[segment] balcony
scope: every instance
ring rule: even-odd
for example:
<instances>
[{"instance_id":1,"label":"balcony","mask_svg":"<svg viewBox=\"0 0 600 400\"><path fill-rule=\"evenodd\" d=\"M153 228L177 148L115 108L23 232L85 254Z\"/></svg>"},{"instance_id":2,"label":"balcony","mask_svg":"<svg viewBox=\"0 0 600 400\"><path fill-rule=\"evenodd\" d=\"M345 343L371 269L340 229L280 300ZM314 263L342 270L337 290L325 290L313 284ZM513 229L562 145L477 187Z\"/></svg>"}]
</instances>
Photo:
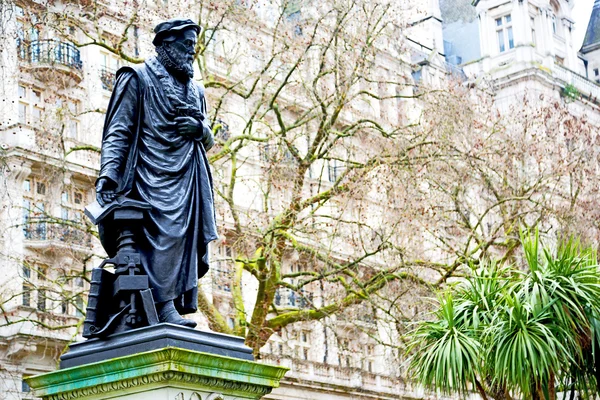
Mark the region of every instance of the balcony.
<instances>
[{"instance_id":1,"label":"balcony","mask_svg":"<svg viewBox=\"0 0 600 400\"><path fill-rule=\"evenodd\" d=\"M268 164L276 164L280 166L292 166L296 164L296 160L290 151L283 145L267 144L259 147L260 156L261 160Z\"/></svg>"},{"instance_id":2,"label":"balcony","mask_svg":"<svg viewBox=\"0 0 600 400\"><path fill-rule=\"evenodd\" d=\"M230 136L230 132L229 125L222 120L218 118L215 122L216 130L215 134L215 138L219 139L225 142L225 141L229 140Z\"/></svg>"},{"instance_id":3,"label":"balcony","mask_svg":"<svg viewBox=\"0 0 600 400\"><path fill-rule=\"evenodd\" d=\"M101 66L99 75L103 90L112 91L114 87L116 79L116 70L105 66Z\"/></svg>"},{"instance_id":4,"label":"balcony","mask_svg":"<svg viewBox=\"0 0 600 400\"><path fill-rule=\"evenodd\" d=\"M31 217L23 227L23 232L26 243L26 246L41 249L50 247L77 250L77 249L87 251L91 250L92 242L90 234L79 228L74 226L47 222L43 219L39 219Z\"/></svg>"},{"instance_id":5,"label":"balcony","mask_svg":"<svg viewBox=\"0 0 600 400\"><path fill-rule=\"evenodd\" d=\"M233 269L228 265L223 262L218 262L210 269L212 276L213 289L216 293L227 294L231 294L231 286L233 279Z\"/></svg>"},{"instance_id":6,"label":"balcony","mask_svg":"<svg viewBox=\"0 0 600 400\"><path fill-rule=\"evenodd\" d=\"M271 364L279 365L288 367L290 370L286 377L288 379L298 379L302 381L319 383L330 385L338 385L349 390L370 391L381 393L393 394L399 398L403 398L402 394L407 395L410 393L402 379L398 377L387 375L370 373L359 368L345 367L312 361L302 360L281 355L261 353L261 361Z\"/></svg>"},{"instance_id":7,"label":"balcony","mask_svg":"<svg viewBox=\"0 0 600 400\"><path fill-rule=\"evenodd\" d=\"M298 292L293 291L288 288L278 288L275 295L274 300L275 306L279 307L290 308L307 309L311 307L313 302L313 294L310 292L302 289Z\"/></svg>"},{"instance_id":8,"label":"balcony","mask_svg":"<svg viewBox=\"0 0 600 400\"><path fill-rule=\"evenodd\" d=\"M28 42L21 41L18 45L18 57L26 66L29 71L38 79L45 82L62 83L63 86L68 87L80 83L83 77L82 70L82 62L80 56L80 51L73 44L50 39L51 40L40 40Z\"/></svg>"},{"instance_id":9,"label":"balcony","mask_svg":"<svg viewBox=\"0 0 600 400\"><path fill-rule=\"evenodd\" d=\"M330 166L332 165L328 166L328 178L329 182L334 183L335 183L340 176L345 172L346 168L345 166L341 166L337 165L338 166Z\"/></svg>"},{"instance_id":10,"label":"balcony","mask_svg":"<svg viewBox=\"0 0 600 400\"><path fill-rule=\"evenodd\" d=\"M579 93L583 98L600 106L600 86L587 78L558 64L555 64L552 73L554 77L565 85L572 85Z\"/></svg>"}]
</instances>

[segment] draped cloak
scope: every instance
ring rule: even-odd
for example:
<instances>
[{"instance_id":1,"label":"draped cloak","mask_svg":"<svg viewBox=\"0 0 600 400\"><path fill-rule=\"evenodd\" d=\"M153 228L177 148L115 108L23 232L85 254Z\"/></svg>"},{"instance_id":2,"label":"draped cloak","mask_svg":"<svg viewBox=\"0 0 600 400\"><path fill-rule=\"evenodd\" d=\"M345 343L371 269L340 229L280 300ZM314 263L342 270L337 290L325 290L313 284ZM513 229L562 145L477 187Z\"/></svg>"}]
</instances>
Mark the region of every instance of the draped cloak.
<instances>
[{"instance_id":1,"label":"draped cloak","mask_svg":"<svg viewBox=\"0 0 600 400\"><path fill-rule=\"evenodd\" d=\"M208 243L217 238L211 174L204 146L198 139L184 137L179 134L174 119L185 108L206 115L206 104L203 87L191 80L183 88L177 87L173 78L155 57L134 69L126 66L117 71L115 87L107 110L102 143L100 178L108 178L118 185L117 193L133 199L145 201L153 207L145 216L136 243L139 248L143 267L149 278L155 302L173 301L181 314L196 312L198 279L205 275L209 268ZM110 257L116 253L117 227L109 220L99 226L102 243ZM210 127L202 120L202 129L210 131Z\"/></svg>"}]
</instances>

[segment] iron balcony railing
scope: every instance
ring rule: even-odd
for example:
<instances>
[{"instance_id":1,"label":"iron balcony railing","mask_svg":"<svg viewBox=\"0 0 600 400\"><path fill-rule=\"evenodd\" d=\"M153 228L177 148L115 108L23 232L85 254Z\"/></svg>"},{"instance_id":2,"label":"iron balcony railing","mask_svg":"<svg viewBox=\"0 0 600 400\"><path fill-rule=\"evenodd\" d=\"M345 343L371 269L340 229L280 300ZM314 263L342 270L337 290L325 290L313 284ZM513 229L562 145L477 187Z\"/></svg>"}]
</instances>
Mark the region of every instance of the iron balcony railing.
<instances>
[{"instance_id":1,"label":"iron balcony railing","mask_svg":"<svg viewBox=\"0 0 600 400\"><path fill-rule=\"evenodd\" d=\"M345 170L347 166L331 166L331 164L328 168L328 178L329 182L334 183L337 181L337 180Z\"/></svg>"},{"instance_id":2,"label":"iron balcony railing","mask_svg":"<svg viewBox=\"0 0 600 400\"><path fill-rule=\"evenodd\" d=\"M32 64L57 64L66 66L78 70L82 70L82 63L79 49L71 43L50 39L48 40L39 40L28 42L22 41L18 43L18 52L19 58Z\"/></svg>"},{"instance_id":3,"label":"iron balcony railing","mask_svg":"<svg viewBox=\"0 0 600 400\"><path fill-rule=\"evenodd\" d=\"M105 90L112 91L114 87L116 79L116 70L113 69L105 66L101 66L100 69L100 80L102 84L102 88Z\"/></svg>"},{"instance_id":4,"label":"iron balcony railing","mask_svg":"<svg viewBox=\"0 0 600 400\"><path fill-rule=\"evenodd\" d=\"M266 144L259 147L260 154L261 158L264 162L270 163L277 162L285 164L295 164L296 160L290 151L282 145L270 144Z\"/></svg>"},{"instance_id":5,"label":"iron balcony railing","mask_svg":"<svg viewBox=\"0 0 600 400\"><path fill-rule=\"evenodd\" d=\"M214 122L218 127L218 128L215 133L215 137L220 139L224 141L227 141L230 137L230 132L228 124L223 121L224 120L218 119Z\"/></svg>"},{"instance_id":6,"label":"iron balcony railing","mask_svg":"<svg viewBox=\"0 0 600 400\"><path fill-rule=\"evenodd\" d=\"M288 288L277 288L275 295L274 302L276 306L285 307L297 308L302 309L306 309L311 307L313 302L313 293L302 289L298 292L296 292Z\"/></svg>"},{"instance_id":7,"label":"iron balcony railing","mask_svg":"<svg viewBox=\"0 0 600 400\"><path fill-rule=\"evenodd\" d=\"M74 226L51 223L46 221L42 218L31 217L23 227L23 232L25 239L35 241L48 241L63 242L69 245L75 245L87 247L91 246L91 236L82 230Z\"/></svg>"},{"instance_id":8,"label":"iron balcony railing","mask_svg":"<svg viewBox=\"0 0 600 400\"><path fill-rule=\"evenodd\" d=\"M228 265L221 261L222 262L218 262L213 266L211 268L213 283L213 288L219 291L224 292L231 293L231 285L233 278L233 269Z\"/></svg>"}]
</instances>

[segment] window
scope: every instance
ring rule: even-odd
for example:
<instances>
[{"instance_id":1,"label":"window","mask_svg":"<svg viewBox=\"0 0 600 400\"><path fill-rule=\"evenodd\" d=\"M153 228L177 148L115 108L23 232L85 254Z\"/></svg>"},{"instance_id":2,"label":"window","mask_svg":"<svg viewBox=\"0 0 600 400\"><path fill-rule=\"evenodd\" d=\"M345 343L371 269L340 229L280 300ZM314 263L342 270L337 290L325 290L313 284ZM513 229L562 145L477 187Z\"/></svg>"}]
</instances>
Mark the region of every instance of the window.
<instances>
[{"instance_id":1,"label":"window","mask_svg":"<svg viewBox=\"0 0 600 400\"><path fill-rule=\"evenodd\" d=\"M557 28L556 17L553 13L551 16L551 17L553 33L556 34L557 34Z\"/></svg>"},{"instance_id":2,"label":"window","mask_svg":"<svg viewBox=\"0 0 600 400\"><path fill-rule=\"evenodd\" d=\"M33 107L32 112L32 123L35 125L39 125L41 121L42 116L42 112L40 108L38 107Z\"/></svg>"},{"instance_id":3,"label":"window","mask_svg":"<svg viewBox=\"0 0 600 400\"><path fill-rule=\"evenodd\" d=\"M23 278L26 279L30 279L31 277L31 271L30 267L26 264L23 264L22 266Z\"/></svg>"},{"instance_id":4,"label":"window","mask_svg":"<svg viewBox=\"0 0 600 400\"><path fill-rule=\"evenodd\" d=\"M224 244L222 245L216 246L214 267L211 267L213 283L213 288L219 291L228 293L231 292L231 284L233 277L233 264L232 266L233 251L232 247Z\"/></svg>"},{"instance_id":5,"label":"window","mask_svg":"<svg viewBox=\"0 0 600 400\"><path fill-rule=\"evenodd\" d=\"M509 49L514 49L514 42L512 24L512 19L510 14L505 16L497 18L495 20L498 43L499 52L504 52Z\"/></svg>"},{"instance_id":6,"label":"window","mask_svg":"<svg viewBox=\"0 0 600 400\"><path fill-rule=\"evenodd\" d=\"M27 116L28 112L28 105L22 102L19 102L19 111L18 109L19 122L23 124L28 124L28 120Z\"/></svg>"},{"instance_id":7,"label":"window","mask_svg":"<svg viewBox=\"0 0 600 400\"><path fill-rule=\"evenodd\" d=\"M29 229L30 231L29 223L31 208L31 204L29 200L25 199L23 201L22 207L23 213L22 220L24 237L26 238L30 238L29 235Z\"/></svg>"},{"instance_id":8,"label":"window","mask_svg":"<svg viewBox=\"0 0 600 400\"><path fill-rule=\"evenodd\" d=\"M31 293L32 289L31 285L25 284L23 284L22 289L22 305L28 307L32 306L31 305Z\"/></svg>"},{"instance_id":9,"label":"window","mask_svg":"<svg viewBox=\"0 0 600 400\"><path fill-rule=\"evenodd\" d=\"M44 105L41 91L20 85L18 87L19 102L18 107L18 117L20 123L25 124L39 125L42 121L44 108Z\"/></svg>"},{"instance_id":10,"label":"window","mask_svg":"<svg viewBox=\"0 0 600 400\"><path fill-rule=\"evenodd\" d=\"M99 72L101 84L103 89L111 92L114 87L115 81L115 75L117 71L120 67L121 62L119 58L113 56L107 53L101 53L101 63Z\"/></svg>"},{"instance_id":11,"label":"window","mask_svg":"<svg viewBox=\"0 0 600 400\"><path fill-rule=\"evenodd\" d=\"M46 311L46 294L45 290L39 289L38 290L37 305L37 309L40 311Z\"/></svg>"},{"instance_id":12,"label":"window","mask_svg":"<svg viewBox=\"0 0 600 400\"><path fill-rule=\"evenodd\" d=\"M36 178L30 178L23 183L24 195L22 206L22 215L23 231L25 239L40 240L45 240L47 231L45 210L46 190L47 188L45 182L41 181ZM36 189L32 194L32 188Z\"/></svg>"},{"instance_id":13,"label":"window","mask_svg":"<svg viewBox=\"0 0 600 400\"><path fill-rule=\"evenodd\" d=\"M594 70L594 74L597 78L598 77L600 73L599 68L595 68Z\"/></svg>"},{"instance_id":14,"label":"window","mask_svg":"<svg viewBox=\"0 0 600 400\"><path fill-rule=\"evenodd\" d=\"M39 125L42 120L42 107L43 105L41 96L41 92L36 90L31 90L32 113L32 123L35 125Z\"/></svg>"},{"instance_id":15,"label":"window","mask_svg":"<svg viewBox=\"0 0 600 400\"><path fill-rule=\"evenodd\" d=\"M341 165L341 163L336 160L332 160L328 162L328 178L329 182L334 183L335 183L345 170L345 166Z\"/></svg>"},{"instance_id":16,"label":"window","mask_svg":"<svg viewBox=\"0 0 600 400\"><path fill-rule=\"evenodd\" d=\"M46 187L45 183L41 182L38 181L36 184L36 192L38 195L42 195L42 196L46 194Z\"/></svg>"},{"instance_id":17,"label":"window","mask_svg":"<svg viewBox=\"0 0 600 400\"><path fill-rule=\"evenodd\" d=\"M284 13L288 19L289 20L294 20L300 17L301 9L301 0L284 0L283 6L284 8Z\"/></svg>"},{"instance_id":18,"label":"window","mask_svg":"<svg viewBox=\"0 0 600 400\"><path fill-rule=\"evenodd\" d=\"M535 46L537 44L536 39L535 20L534 17L530 17L531 34L532 38L532 44Z\"/></svg>"},{"instance_id":19,"label":"window","mask_svg":"<svg viewBox=\"0 0 600 400\"><path fill-rule=\"evenodd\" d=\"M301 334L301 340L303 343L307 343L309 342L309 338L310 332L304 331L302 331Z\"/></svg>"},{"instance_id":20,"label":"window","mask_svg":"<svg viewBox=\"0 0 600 400\"><path fill-rule=\"evenodd\" d=\"M79 125L80 124L76 121L73 120L69 122L68 137L73 139L77 139L78 135Z\"/></svg>"},{"instance_id":21,"label":"window","mask_svg":"<svg viewBox=\"0 0 600 400\"><path fill-rule=\"evenodd\" d=\"M21 385L21 392L26 393L32 392L30 387L27 383L26 381L22 380Z\"/></svg>"},{"instance_id":22,"label":"window","mask_svg":"<svg viewBox=\"0 0 600 400\"><path fill-rule=\"evenodd\" d=\"M72 187L63 187L63 192L61 193L60 212L57 216L61 219L73 223L69 226L65 225L53 225L55 239L83 246L88 245L90 237L81 226L83 219L83 193L77 189Z\"/></svg>"},{"instance_id":23,"label":"window","mask_svg":"<svg viewBox=\"0 0 600 400\"><path fill-rule=\"evenodd\" d=\"M44 266L38 266L37 271L37 276L39 281L43 281L47 280L48 274L48 267Z\"/></svg>"},{"instance_id":24,"label":"window","mask_svg":"<svg viewBox=\"0 0 600 400\"><path fill-rule=\"evenodd\" d=\"M294 35L298 36L302 36L303 32L301 24L301 16L302 0L288 0L283 3L284 10L284 14L289 22L293 25L293 29Z\"/></svg>"},{"instance_id":25,"label":"window","mask_svg":"<svg viewBox=\"0 0 600 400\"><path fill-rule=\"evenodd\" d=\"M80 128L79 123L80 105L78 101L71 99L57 99L57 106L60 110L60 112L64 119L65 129L64 128L65 137L70 139L79 140L79 136Z\"/></svg>"},{"instance_id":26,"label":"window","mask_svg":"<svg viewBox=\"0 0 600 400\"><path fill-rule=\"evenodd\" d=\"M82 299L81 295L77 295L75 299L75 303L76 307L75 315L78 317L82 317L83 316L84 306L83 297Z\"/></svg>"}]
</instances>

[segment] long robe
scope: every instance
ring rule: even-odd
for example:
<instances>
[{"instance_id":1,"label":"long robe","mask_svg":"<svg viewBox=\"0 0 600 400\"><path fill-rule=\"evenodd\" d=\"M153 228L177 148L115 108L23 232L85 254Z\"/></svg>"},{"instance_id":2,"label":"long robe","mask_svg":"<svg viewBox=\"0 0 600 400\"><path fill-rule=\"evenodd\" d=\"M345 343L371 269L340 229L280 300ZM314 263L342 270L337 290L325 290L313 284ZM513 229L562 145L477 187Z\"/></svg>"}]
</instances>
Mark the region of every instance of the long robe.
<instances>
[{"instance_id":1,"label":"long robe","mask_svg":"<svg viewBox=\"0 0 600 400\"><path fill-rule=\"evenodd\" d=\"M178 88L174 79L156 58L151 58L143 65L135 69L128 67L121 68L117 73L116 83L107 111L103 135L100 177L106 177L118 184L117 192L131 198L145 201L152 206L142 224L141 233L135 240L141 254L143 268L148 275L156 303L174 299L176 308L183 314L197 311L197 281L209 270L208 243L217 238L211 174L204 146L199 140L180 136L173 119L185 110L207 114L203 87L190 80L184 88ZM102 242L109 255L114 255L117 229L108 222L100 228ZM210 131L210 127L203 120L202 129Z\"/></svg>"}]
</instances>

